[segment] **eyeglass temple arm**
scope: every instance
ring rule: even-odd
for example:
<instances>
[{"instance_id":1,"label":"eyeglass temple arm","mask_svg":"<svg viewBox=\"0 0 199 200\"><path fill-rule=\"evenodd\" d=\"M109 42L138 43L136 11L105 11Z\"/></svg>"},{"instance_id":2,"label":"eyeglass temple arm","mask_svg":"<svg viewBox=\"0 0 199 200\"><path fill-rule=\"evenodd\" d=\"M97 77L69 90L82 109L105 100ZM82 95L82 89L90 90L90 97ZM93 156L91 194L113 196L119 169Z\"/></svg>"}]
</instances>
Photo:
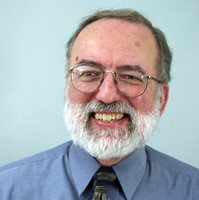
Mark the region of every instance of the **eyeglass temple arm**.
<instances>
[{"instance_id":1,"label":"eyeglass temple arm","mask_svg":"<svg viewBox=\"0 0 199 200\"><path fill-rule=\"evenodd\" d=\"M155 81L160 84L162 84L162 81L159 80L151 76L147 75L147 78L150 79L154 80Z\"/></svg>"}]
</instances>

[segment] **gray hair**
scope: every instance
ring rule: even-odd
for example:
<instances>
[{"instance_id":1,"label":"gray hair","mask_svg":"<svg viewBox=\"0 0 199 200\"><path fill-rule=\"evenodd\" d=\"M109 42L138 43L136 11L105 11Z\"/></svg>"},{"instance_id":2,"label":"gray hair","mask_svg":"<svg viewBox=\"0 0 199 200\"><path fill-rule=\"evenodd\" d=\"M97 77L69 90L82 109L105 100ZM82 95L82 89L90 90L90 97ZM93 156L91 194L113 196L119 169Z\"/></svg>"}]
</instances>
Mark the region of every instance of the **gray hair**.
<instances>
[{"instance_id":1,"label":"gray hair","mask_svg":"<svg viewBox=\"0 0 199 200\"><path fill-rule=\"evenodd\" d=\"M120 19L133 23L141 24L149 28L152 32L156 40L159 50L159 59L157 64L157 68L158 78L159 79L164 83L168 83L171 79L170 72L172 57L172 53L169 47L164 34L161 30L153 26L151 22L138 12L130 9L119 9L115 10L106 10L98 11L91 15L83 19L78 28L73 34L67 43L66 47L67 51L66 56L68 61L70 60L71 54L72 49L75 41L79 34L85 27L93 22L103 18L111 18Z\"/></svg>"}]
</instances>

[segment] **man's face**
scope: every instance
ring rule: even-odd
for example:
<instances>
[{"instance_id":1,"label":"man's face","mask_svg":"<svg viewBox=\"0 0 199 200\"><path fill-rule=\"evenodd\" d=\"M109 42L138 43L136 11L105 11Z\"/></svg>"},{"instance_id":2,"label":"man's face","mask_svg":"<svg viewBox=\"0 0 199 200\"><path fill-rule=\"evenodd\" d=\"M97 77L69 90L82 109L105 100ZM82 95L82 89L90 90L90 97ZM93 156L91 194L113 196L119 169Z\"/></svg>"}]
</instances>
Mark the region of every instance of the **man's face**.
<instances>
[{"instance_id":1,"label":"man's face","mask_svg":"<svg viewBox=\"0 0 199 200\"><path fill-rule=\"evenodd\" d=\"M102 19L88 25L79 35L76 40L73 47L69 64L72 68L78 64L85 60L100 64L103 68L104 71L115 71L124 66L138 66L145 72L153 77L157 77L156 69L158 61L158 50L156 42L150 30L146 27L142 25L130 23L122 20L114 19ZM114 76L110 73L108 73L100 86L94 93L84 93L76 90L73 86L70 80L68 82L67 97L70 103L76 105L85 105L94 102L100 102L105 105L109 105L113 103L124 103L125 105L129 105L136 111L143 115L150 115L153 111L156 98L157 84L155 81L149 80L147 89L143 95L135 98L125 96L119 91L115 83ZM105 111L97 110L87 114L87 127L93 130L110 130L114 132L119 127L122 129L129 129L129 122L133 123L132 119L128 113L123 113L117 110L111 110ZM167 98L168 86L164 86L162 94L158 96L158 114L162 113L166 104ZM111 121L107 120L110 116L113 117Z\"/></svg>"}]
</instances>

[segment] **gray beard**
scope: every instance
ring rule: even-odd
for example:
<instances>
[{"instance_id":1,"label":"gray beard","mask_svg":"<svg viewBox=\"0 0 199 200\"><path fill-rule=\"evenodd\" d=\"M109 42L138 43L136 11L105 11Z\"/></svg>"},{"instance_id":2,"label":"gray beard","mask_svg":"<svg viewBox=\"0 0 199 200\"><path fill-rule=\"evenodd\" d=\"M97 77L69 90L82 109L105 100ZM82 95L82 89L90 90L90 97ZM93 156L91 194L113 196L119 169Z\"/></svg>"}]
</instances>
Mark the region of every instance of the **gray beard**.
<instances>
[{"instance_id":1,"label":"gray beard","mask_svg":"<svg viewBox=\"0 0 199 200\"><path fill-rule=\"evenodd\" d=\"M82 148L92 156L98 159L107 160L124 157L128 155L134 151L138 148L146 144L146 143L153 134L157 126L158 121L160 117L160 105L159 98L156 97L156 100L152 112L148 114L142 114L133 108L130 104L122 102L115 102L111 104L105 104L101 102L96 101L90 102L86 104L71 104L67 97L66 100L64 110L64 115L65 123L67 127L71 133L72 139L74 143ZM90 127L89 120L91 113L96 112L105 112L112 111L124 113L129 115L129 122L127 126L118 126L113 129L99 127L97 128Z\"/></svg>"}]
</instances>

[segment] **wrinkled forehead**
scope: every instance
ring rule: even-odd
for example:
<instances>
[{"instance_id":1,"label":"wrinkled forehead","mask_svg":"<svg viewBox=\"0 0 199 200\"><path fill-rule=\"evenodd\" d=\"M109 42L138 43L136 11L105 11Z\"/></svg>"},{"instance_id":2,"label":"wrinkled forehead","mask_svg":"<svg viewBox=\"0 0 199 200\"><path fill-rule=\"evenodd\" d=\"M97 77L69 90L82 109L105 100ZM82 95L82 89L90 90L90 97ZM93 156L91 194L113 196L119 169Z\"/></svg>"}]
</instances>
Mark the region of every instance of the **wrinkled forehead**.
<instances>
[{"instance_id":1,"label":"wrinkled forehead","mask_svg":"<svg viewBox=\"0 0 199 200\"><path fill-rule=\"evenodd\" d=\"M153 35L152 31L145 25L139 23L133 22L128 21L123 19L107 18L104 18L97 20L89 24L85 27L83 29L79 34L77 37L75 42L79 40L83 37L87 36L92 37L92 35L95 36L95 34L100 35L99 41L101 39L108 34L108 35L113 36L113 38L118 35L124 36L120 38L121 40L129 35L129 36L133 34L133 35L137 34L144 37L144 38L141 39L153 39L153 42L155 42L155 38Z\"/></svg>"},{"instance_id":2,"label":"wrinkled forehead","mask_svg":"<svg viewBox=\"0 0 199 200\"><path fill-rule=\"evenodd\" d=\"M110 60L118 58L120 60L125 62L130 62L129 60L133 60L139 59L144 61L146 59L150 63L154 59L157 65L158 55L158 49L156 41L154 36L151 30L147 26L140 24L129 22L125 20L117 19L100 19L86 26L79 34L74 43L71 54L71 58L70 63L73 65L77 63L78 59L81 59L81 56L85 58L92 57L92 59L99 59L106 58ZM129 64L131 63L124 63ZM114 62L114 60L111 61Z\"/></svg>"}]
</instances>

